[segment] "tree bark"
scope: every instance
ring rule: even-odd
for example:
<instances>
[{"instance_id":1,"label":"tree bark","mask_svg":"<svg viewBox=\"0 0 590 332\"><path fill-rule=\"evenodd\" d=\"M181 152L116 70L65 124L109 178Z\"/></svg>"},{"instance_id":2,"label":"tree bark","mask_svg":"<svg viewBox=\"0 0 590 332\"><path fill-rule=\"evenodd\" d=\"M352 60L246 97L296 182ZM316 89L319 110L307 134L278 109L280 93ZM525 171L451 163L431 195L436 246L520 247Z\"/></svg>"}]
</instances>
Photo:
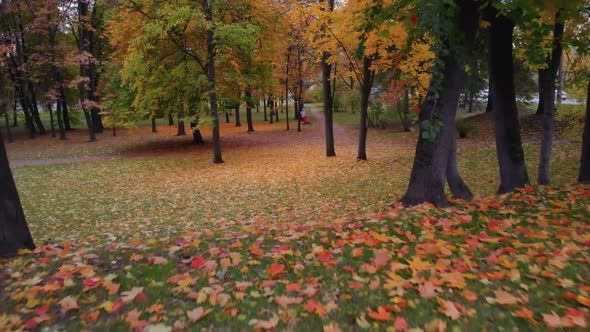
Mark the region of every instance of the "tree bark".
<instances>
[{"instance_id":1,"label":"tree bark","mask_svg":"<svg viewBox=\"0 0 590 332\"><path fill-rule=\"evenodd\" d=\"M39 135L45 135L46 133L42 120L41 120L37 102L36 93L36 91L34 87L32 82L28 82L28 86L30 94L30 111L39 133Z\"/></svg>"},{"instance_id":2,"label":"tree bark","mask_svg":"<svg viewBox=\"0 0 590 332\"><path fill-rule=\"evenodd\" d=\"M50 123L51 137L56 137L54 119L53 112L51 103L49 101L47 104L47 109L49 113L50 117Z\"/></svg>"},{"instance_id":3,"label":"tree bark","mask_svg":"<svg viewBox=\"0 0 590 332\"><path fill-rule=\"evenodd\" d=\"M79 54L81 55L86 52L86 49L88 41L88 30L87 23L88 7L88 2L84 0L77 0L78 8L78 18L80 23L78 27L78 42ZM83 83L78 84L79 94L79 102L83 111L89 135L90 143L96 140L95 132L93 126L93 122L91 113L85 105L86 97L84 95L88 93L87 88ZM80 63L79 73L81 77L88 76L88 66L83 60Z\"/></svg>"},{"instance_id":4,"label":"tree bark","mask_svg":"<svg viewBox=\"0 0 590 332\"><path fill-rule=\"evenodd\" d=\"M419 116L420 124L420 131L409 186L401 202L408 205L414 205L429 201L437 206L447 206L448 202L444 194L445 184L447 180L454 196L467 199L471 198L471 193L460 177L457 166L456 157L456 141L455 116L460 97L465 81L465 69L464 56L456 54L456 49L438 55L442 73L441 91L438 95L430 89ZM457 15L458 28L463 34L463 48L470 51L473 47L479 20L479 7L477 2L469 0L457 1L459 8ZM434 139L427 139L423 136L428 124L433 125L434 120L438 120L443 124L438 130ZM448 40L442 40L448 47Z\"/></svg>"},{"instance_id":5,"label":"tree bark","mask_svg":"<svg viewBox=\"0 0 590 332\"><path fill-rule=\"evenodd\" d=\"M10 127L8 112L8 109L6 99L6 95L5 88L3 82L2 72L0 70L0 110L4 113L5 127L8 143L12 143L13 141L12 133Z\"/></svg>"},{"instance_id":6,"label":"tree bark","mask_svg":"<svg viewBox=\"0 0 590 332\"><path fill-rule=\"evenodd\" d=\"M490 92L492 96L494 111L496 145L500 174L500 185L498 190L499 194L510 192L529 183L520 133L520 127L515 96L513 64L513 34L514 22L504 15L498 15L497 10L490 8L489 18L491 22L488 39L489 59Z\"/></svg>"},{"instance_id":7,"label":"tree bark","mask_svg":"<svg viewBox=\"0 0 590 332\"><path fill-rule=\"evenodd\" d=\"M235 118L235 126L237 127L241 127L240 109L240 104L238 103L234 106Z\"/></svg>"},{"instance_id":8,"label":"tree bark","mask_svg":"<svg viewBox=\"0 0 590 332\"><path fill-rule=\"evenodd\" d=\"M542 75L543 70L539 68L538 73L538 89L539 97L538 106L536 111L536 115L540 115L544 113L544 109L545 101L544 102L545 97L543 89L543 85L544 83L542 78L543 74Z\"/></svg>"},{"instance_id":9,"label":"tree bark","mask_svg":"<svg viewBox=\"0 0 590 332\"><path fill-rule=\"evenodd\" d=\"M267 102L266 98L264 99L263 100L263 109L264 117L264 121L268 121L267 116Z\"/></svg>"},{"instance_id":10,"label":"tree bark","mask_svg":"<svg viewBox=\"0 0 590 332\"><path fill-rule=\"evenodd\" d=\"M364 56L363 63L363 70L362 83L360 86L361 99L360 112L359 135L359 139L357 157L358 160L367 160L366 151L367 129L367 120L369 99L372 87L374 72L370 68L372 62L370 58Z\"/></svg>"},{"instance_id":11,"label":"tree bark","mask_svg":"<svg viewBox=\"0 0 590 332\"><path fill-rule=\"evenodd\" d=\"M207 63L207 73L209 97L211 114L213 122L212 134L214 147L214 154L213 163L216 164L223 163L221 147L219 121L217 107L217 98L215 80L216 80L215 67L215 51L214 26L214 22L211 8L209 4L209 0L202 0L202 5L206 20L210 23L210 25L207 30L207 54L208 58Z\"/></svg>"},{"instance_id":12,"label":"tree bark","mask_svg":"<svg viewBox=\"0 0 590 332\"><path fill-rule=\"evenodd\" d=\"M62 101L59 97L57 100L56 112L56 116L60 135L60 140L65 140L66 138L65 130L62 112Z\"/></svg>"},{"instance_id":13,"label":"tree bark","mask_svg":"<svg viewBox=\"0 0 590 332\"><path fill-rule=\"evenodd\" d=\"M204 144L205 142L200 131L197 127L197 123L195 122L191 122L190 125L193 136L193 144L198 145Z\"/></svg>"},{"instance_id":14,"label":"tree bark","mask_svg":"<svg viewBox=\"0 0 590 332\"><path fill-rule=\"evenodd\" d=\"M589 76L587 94L586 112L585 117L585 122L583 134L582 149L580 167L578 181L580 183L590 183L590 74Z\"/></svg>"},{"instance_id":15,"label":"tree bark","mask_svg":"<svg viewBox=\"0 0 590 332\"><path fill-rule=\"evenodd\" d=\"M72 129L69 117L69 113L68 109L67 98L63 86L60 86L59 91L60 89L60 98L62 99L63 115L63 119L65 130L68 131Z\"/></svg>"},{"instance_id":16,"label":"tree bark","mask_svg":"<svg viewBox=\"0 0 590 332\"><path fill-rule=\"evenodd\" d=\"M252 98L251 90L248 86L245 91L246 101L247 105L246 110L247 122L248 128L247 132L254 132L252 114L252 103L250 99Z\"/></svg>"},{"instance_id":17,"label":"tree bark","mask_svg":"<svg viewBox=\"0 0 590 332\"><path fill-rule=\"evenodd\" d=\"M275 123L278 123L279 121L279 108L278 101L279 100L275 99Z\"/></svg>"},{"instance_id":18,"label":"tree bark","mask_svg":"<svg viewBox=\"0 0 590 332\"><path fill-rule=\"evenodd\" d=\"M553 134L555 107L555 90L557 74L561 60L562 50L562 37L564 29L564 24L560 20L560 10L555 14L555 22L553 34L553 42L551 54L547 57L548 68L542 70L544 83L543 93L545 98L544 103L543 123L541 148L538 175L538 183L542 185L549 185L551 181L550 165L553 139Z\"/></svg>"},{"instance_id":19,"label":"tree bark","mask_svg":"<svg viewBox=\"0 0 590 332\"><path fill-rule=\"evenodd\" d=\"M16 255L19 249L34 249L35 245L29 230L15 184L10 168L2 136L0 134L0 256L9 256Z\"/></svg>"},{"instance_id":20,"label":"tree bark","mask_svg":"<svg viewBox=\"0 0 590 332\"><path fill-rule=\"evenodd\" d=\"M491 95L491 88L488 88L488 96L486 108L485 112L488 113L492 112L493 110L493 99Z\"/></svg>"},{"instance_id":21,"label":"tree bark","mask_svg":"<svg viewBox=\"0 0 590 332\"><path fill-rule=\"evenodd\" d=\"M174 124L174 119L172 114L170 113L169 112L168 117L169 126L173 126Z\"/></svg>"},{"instance_id":22,"label":"tree bark","mask_svg":"<svg viewBox=\"0 0 590 332\"><path fill-rule=\"evenodd\" d=\"M153 116L151 116L151 132L153 133L157 133L157 129L156 118Z\"/></svg>"},{"instance_id":23,"label":"tree bark","mask_svg":"<svg viewBox=\"0 0 590 332\"><path fill-rule=\"evenodd\" d=\"M226 119L226 123L230 123L229 111L225 110L225 113L224 111Z\"/></svg>"},{"instance_id":24,"label":"tree bark","mask_svg":"<svg viewBox=\"0 0 590 332\"><path fill-rule=\"evenodd\" d=\"M336 156L335 150L333 124L333 100L331 76L332 72L332 65L328 63L328 58L332 55L328 52L323 52L321 61L323 92L323 107L324 115L326 155L328 157ZM327 10L331 12L334 7L334 0L320 0L321 3L327 1L328 6ZM325 30L324 26L321 30Z\"/></svg>"}]
</instances>

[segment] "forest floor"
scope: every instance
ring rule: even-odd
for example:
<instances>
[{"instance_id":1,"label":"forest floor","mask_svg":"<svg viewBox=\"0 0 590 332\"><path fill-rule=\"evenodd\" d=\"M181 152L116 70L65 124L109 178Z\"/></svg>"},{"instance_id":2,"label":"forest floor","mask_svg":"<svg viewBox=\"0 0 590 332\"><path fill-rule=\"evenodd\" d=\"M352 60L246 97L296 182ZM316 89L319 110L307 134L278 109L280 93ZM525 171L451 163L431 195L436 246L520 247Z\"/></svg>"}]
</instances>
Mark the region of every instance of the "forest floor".
<instances>
[{"instance_id":1,"label":"forest floor","mask_svg":"<svg viewBox=\"0 0 590 332\"><path fill-rule=\"evenodd\" d=\"M39 249L0 261L0 330L146 330L151 331L265 329L298 330L472 330L577 328L585 330L590 310L590 187L575 185L580 143L557 139L553 158L553 187L527 187L511 195L493 196L498 184L498 171L490 124L485 115L472 117L476 130L471 138L459 140L459 164L465 181L477 195L473 202L456 201L453 207L438 210L426 204L408 209L395 203L407 187L417 133L394 130L370 130L366 162L356 162L356 129L350 126L336 126L336 158L324 158L323 125L319 112L311 110L315 118L298 133L295 120L286 132L283 113L278 124L263 123L256 113L255 133L247 134L244 114L242 127L222 123L223 165L212 165L211 144L192 146L190 136L175 137L176 127L160 126L156 135L145 127L121 130L115 138L104 132L95 143L87 143L84 130L76 130L65 143L46 137L33 140L19 139L8 147L14 174L32 233ZM538 150L536 138L525 133L525 151L531 179L535 179ZM210 141L209 129L202 130L206 140Z\"/></svg>"}]
</instances>

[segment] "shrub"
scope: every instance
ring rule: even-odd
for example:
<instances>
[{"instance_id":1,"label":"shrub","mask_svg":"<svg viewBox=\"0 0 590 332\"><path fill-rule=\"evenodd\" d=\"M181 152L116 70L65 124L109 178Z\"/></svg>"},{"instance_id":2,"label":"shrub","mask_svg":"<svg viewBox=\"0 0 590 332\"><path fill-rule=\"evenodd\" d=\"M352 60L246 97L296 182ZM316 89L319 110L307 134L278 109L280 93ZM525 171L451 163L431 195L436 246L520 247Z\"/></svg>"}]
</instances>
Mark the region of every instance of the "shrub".
<instances>
[{"instance_id":1,"label":"shrub","mask_svg":"<svg viewBox=\"0 0 590 332\"><path fill-rule=\"evenodd\" d=\"M473 126L470 122L463 118L456 120L456 129L459 136L459 138L465 138L471 135L474 130Z\"/></svg>"},{"instance_id":2,"label":"shrub","mask_svg":"<svg viewBox=\"0 0 590 332\"><path fill-rule=\"evenodd\" d=\"M569 105L563 104L558 106L558 111L556 114L556 120L560 122L564 129L563 136L569 138L579 138L582 136L585 118L585 105Z\"/></svg>"}]
</instances>

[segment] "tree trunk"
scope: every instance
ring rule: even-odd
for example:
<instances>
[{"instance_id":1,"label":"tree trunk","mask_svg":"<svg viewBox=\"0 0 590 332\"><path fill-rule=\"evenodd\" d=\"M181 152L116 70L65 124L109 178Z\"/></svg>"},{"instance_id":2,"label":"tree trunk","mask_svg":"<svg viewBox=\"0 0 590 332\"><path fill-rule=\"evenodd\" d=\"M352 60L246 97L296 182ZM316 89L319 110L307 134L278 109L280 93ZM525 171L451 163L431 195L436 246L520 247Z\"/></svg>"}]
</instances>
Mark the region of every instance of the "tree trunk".
<instances>
[{"instance_id":1,"label":"tree trunk","mask_svg":"<svg viewBox=\"0 0 590 332\"><path fill-rule=\"evenodd\" d=\"M151 118L151 132L153 133L157 133L157 128L156 119L153 115Z\"/></svg>"},{"instance_id":2,"label":"tree trunk","mask_svg":"<svg viewBox=\"0 0 590 332\"><path fill-rule=\"evenodd\" d=\"M13 141L12 133L10 127L9 119L8 110L6 99L6 93L4 84L2 84L3 82L2 72L0 70L0 111L4 112L5 127L8 143L12 143Z\"/></svg>"},{"instance_id":3,"label":"tree trunk","mask_svg":"<svg viewBox=\"0 0 590 332\"><path fill-rule=\"evenodd\" d=\"M275 122L278 123L279 121L279 113L278 100L275 99Z\"/></svg>"},{"instance_id":4,"label":"tree trunk","mask_svg":"<svg viewBox=\"0 0 590 332\"><path fill-rule=\"evenodd\" d=\"M185 136L186 134L185 130L184 121L178 120L178 129L176 137L177 136Z\"/></svg>"},{"instance_id":5,"label":"tree trunk","mask_svg":"<svg viewBox=\"0 0 590 332\"><path fill-rule=\"evenodd\" d=\"M221 147L219 121L217 107L217 99L215 82L216 78L215 69L215 51L214 26L212 10L209 4L209 0L202 0L202 4L206 20L211 24L207 30L207 53L208 57L207 66L207 73L209 97L211 114L213 122L212 134L214 147L214 154L213 163L216 164L223 163ZM235 114L238 116L239 112Z\"/></svg>"},{"instance_id":6,"label":"tree trunk","mask_svg":"<svg viewBox=\"0 0 590 332\"><path fill-rule=\"evenodd\" d=\"M34 249L35 245L29 230L15 184L10 168L2 136L0 134L0 256L9 256L16 255L19 249Z\"/></svg>"},{"instance_id":7,"label":"tree trunk","mask_svg":"<svg viewBox=\"0 0 590 332\"><path fill-rule=\"evenodd\" d=\"M79 21L85 24L78 24L78 45L79 55L85 53L88 41L88 30L87 23L88 7L88 2L84 0L77 0L78 8L78 17ZM89 135L90 142L96 141L96 139L91 112L87 108L85 104L86 99L85 94L88 93L87 88L83 83L78 84L79 94L79 102L83 111ZM79 67L79 75L82 77L88 77L88 65L84 62L81 61Z\"/></svg>"},{"instance_id":8,"label":"tree trunk","mask_svg":"<svg viewBox=\"0 0 590 332\"><path fill-rule=\"evenodd\" d=\"M364 56L363 63L363 74L362 78L363 82L360 86L361 99L360 112L359 135L359 139L357 157L358 160L367 160L366 151L367 129L367 123L368 109L369 99L371 91L374 72L370 68L372 62L370 58Z\"/></svg>"},{"instance_id":9,"label":"tree trunk","mask_svg":"<svg viewBox=\"0 0 590 332\"><path fill-rule=\"evenodd\" d=\"M195 122L191 122L190 125L193 136L193 144L198 145L204 144L205 142L200 131L197 127L197 123Z\"/></svg>"},{"instance_id":10,"label":"tree trunk","mask_svg":"<svg viewBox=\"0 0 590 332\"><path fill-rule=\"evenodd\" d=\"M51 137L56 137L54 119L53 112L51 103L49 101L47 104L47 109L49 113L50 117L50 123Z\"/></svg>"},{"instance_id":11,"label":"tree trunk","mask_svg":"<svg viewBox=\"0 0 590 332\"><path fill-rule=\"evenodd\" d=\"M240 109L240 107L239 103L234 106L235 118L235 126L237 127L241 127Z\"/></svg>"},{"instance_id":12,"label":"tree trunk","mask_svg":"<svg viewBox=\"0 0 590 332\"><path fill-rule=\"evenodd\" d=\"M536 115L540 115L544 113L544 107L545 101L544 99L545 97L543 89L542 71L544 70L540 69L538 71L538 89L539 97L538 106L536 111Z\"/></svg>"},{"instance_id":13,"label":"tree trunk","mask_svg":"<svg viewBox=\"0 0 590 332\"><path fill-rule=\"evenodd\" d=\"M323 92L323 104L325 131L326 157L331 157L336 156L334 140L333 121L333 100L331 76L332 72L332 65L328 63L328 58L331 56L329 52L323 52L321 61ZM331 12L334 7L334 0L327 0L328 6L327 10ZM327 1L325 0L319 0L322 2ZM325 30L324 26L321 30Z\"/></svg>"},{"instance_id":14,"label":"tree trunk","mask_svg":"<svg viewBox=\"0 0 590 332\"><path fill-rule=\"evenodd\" d=\"M494 111L496 146L500 172L500 185L498 190L499 194L510 192L518 187L522 187L529 182L521 140L519 119L516 104L514 82L512 43L514 23L507 17L503 15L498 15L497 10L492 9L488 16L492 24L489 30L488 42L489 56L489 74L491 83L490 90L492 95Z\"/></svg>"},{"instance_id":15,"label":"tree trunk","mask_svg":"<svg viewBox=\"0 0 590 332\"><path fill-rule=\"evenodd\" d=\"M270 109L269 117L270 119L270 124L273 124L274 122L274 99L271 97L269 97L268 100L268 105Z\"/></svg>"},{"instance_id":16,"label":"tree trunk","mask_svg":"<svg viewBox=\"0 0 590 332\"><path fill-rule=\"evenodd\" d=\"M413 205L429 201L437 206L449 205L444 192L446 180L455 196L463 198L471 198L471 193L459 176L456 159L456 139L455 118L461 92L465 82L465 63L460 60L465 58L459 54L445 53L438 55L442 71L442 82L438 82L441 89L438 94L430 89L419 116L420 124L420 131L416 148L416 152L408 188L401 200L404 204ZM459 9L457 15L458 28L464 35L463 45L466 50L472 49L478 27L479 16L477 3L469 0L458 1ZM442 124L436 131L436 138L427 138L423 135L429 132L427 128L436 128L433 120L439 120ZM449 43L444 39L445 44Z\"/></svg>"},{"instance_id":17,"label":"tree trunk","mask_svg":"<svg viewBox=\"0 0 590 332\"><path fill-rule=\"evenodd\" d=\"M170 113L169 112L168 117L169 126L173 126L174 124L174 119L172 114Z\"/></svg>"},{"instance_id":18,"label":"tree trunk","mask_svg":"<svg viewBox=\"0 0 590 332\"><path fill-rule=\"evenodd\" d=\"M298 132L301 132L301 114L304 108L303 95L303 64L302 53L303 51L301 45L299 45L298 50L298 98L297 96L298 102L298 112L296 112L296 116L298 121Z\"/></svg>"},{"instance_id":19,"label":"tree trunk","mask_svg":"<svg viewBox=\"0 0 590 332\"><path fill-rule=\"evenodd\" d=\"M226 123L230 123L229 111L225 110Z\"/></svg>"},{"instance_id":20,"label":"tree trunk","mask_svg":"<svg viewBox=\"0 0 590 332\"><path fill-rule=\"evenodd\" d=\"M550 165L553 139L553 134L555 107L555 89L557 74L561 60L562 50L562 37L564 29L564 24L560 21L560 12L558 11L555 16L555 22L553 34L553 42L551 54L547 57L548 68L542 70L543 72L545 102L544 107L542 135L540 158L538 173L538 183L542 185L549 185L551 181Z\"/></svg>"},{"instance_id":21,"label":"tree trunk","mask_svg":"<svg viewBox=\"0 0 590 332\"><path fill-rule=\"evenodd\" d=\"M583 133L582 150L580 166L578 181L580 183L590 183L590 74L589 76L587 92L587 98L585 120L584 130Z\"/></svg>"},{"instance_id":22,"label":"tree trunk","mask_svg":"<svg viewBox=\"0 0 590 332\"><path fill-rule=\"evenodd\" d=\"M264 121L268 121L267 116L267 100L265 99L263 99L263 109L264 117Z\"/></svg>"},{"instance_id":23,"label":"tree trunk","mask_svg":"<svg viewBox=\"0 0 590 332\"><path fill-rule=\"evenodd\" d=\"M13 125L11 126L16 127L18 126L18 118L17 105L18 101L16 95L16 90L13 97Z\"/></svg>"},{"instance_id":24,"label":"tree trunk","mask_svg":"<svg viewBox=\"0 0 590 332\"><path fill-rule=\"evenodd\" d=\"M248 86L245 91L246 101L247 105L246 109L247 121L248 128L247 132L254 132L252 114L252 103L250 99L252 98L251 90Z\"/></svg>"},{"instance_id":25,"label":"tree trunk","mask_svg":"<svg viewBox=\"0 0 590 332\"><path fill-rule=\"evenodd\" d=\"M57 99L56 114L57 120L60 136L60 140L65 140L66 138L65 130L62 112L62 102L60 98Z\"/></svg>"},{"instance_id":26,"label":"tree trunk","mask_svg":"<svg viewBox=\"0 0 590 332\"><path fill-rule=\"evenodd\" d=\"M62 100L63 114L63 119L65 130L69 131L70 130L72 129L69 117L69 114L67 100L64 88L63 89L63 85L59 90L60 90L60 96Z\"/></svg>"},{"instance_id":27,"label":"tree trunk","mask_svg":"<svg viewBox=\"0 0 590 332\"><path fill-rule=\"evenodd\" d=\"M488 88L488 96L486 108L485 112L488 113L493 111L493 99L491 95L491 90L492 89Z\"/></svg>"},{"instance_id":28,"label":"tree trunk","mask_svg":"<svg viewBox=\"0 0 590 332\"><path fill-rule=\"evenodd\" d=\"M28 87L29 87L30 95L30 106L31 114L35 123L37 128L40 135L45 135L46 133L42 120L41 120L37 102L36 97L36 92L32 83L33 82L29 82Z\"/></svg>"}]
</instances>

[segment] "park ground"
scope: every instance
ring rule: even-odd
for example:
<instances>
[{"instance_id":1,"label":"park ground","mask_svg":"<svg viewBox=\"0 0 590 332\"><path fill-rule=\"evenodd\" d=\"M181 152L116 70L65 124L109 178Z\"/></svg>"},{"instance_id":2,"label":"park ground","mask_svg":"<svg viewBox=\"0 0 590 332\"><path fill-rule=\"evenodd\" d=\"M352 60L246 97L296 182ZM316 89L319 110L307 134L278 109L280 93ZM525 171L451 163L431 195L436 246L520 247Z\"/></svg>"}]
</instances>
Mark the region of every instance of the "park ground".
<instances>
[{"instance_id":1,"label":"park ground","mask_svg":"<svg viewBox=\"0 0 590 332\"><path fill-rule=\"evenodd\" d=\"M64 143L47 137L30 140L21 138L8 146L9 157L31 231L39 249L0 261L0 331L7 330L212 330L263 329L298 330L407 330L440 331L586 329L590 311L590 187L575 185L581 143L557 137L553 157L553 187L526 187L511 195L493 196L499 182L490 117L484 114L469 119L475 129L468 138L459 140L459 163L463 177L477 197L471 202L458 201L451 207L439 210L428 205L406 208L396 203L407 187L417 133L403 133L396 129L370 130L366 162L356 162L356 131L345 115L336 115L336 158L325 158L321 114L312 108L312 124L285 131L284 113L278 124L255 122L255 133L246 134L245 115L242 127L222 123L223 165L212 165L212 145L192 146L190 137L175 137L176 127L161 125L154 135L147 126L120 130L116 138L105 132L96 143L87 143L84 130L75 130ZM524 131L525 151L531 179L535 179L539 139L534 130ZM202 130L206 140L210 141L209 129Z\"/></svg>"}]
</instances>

